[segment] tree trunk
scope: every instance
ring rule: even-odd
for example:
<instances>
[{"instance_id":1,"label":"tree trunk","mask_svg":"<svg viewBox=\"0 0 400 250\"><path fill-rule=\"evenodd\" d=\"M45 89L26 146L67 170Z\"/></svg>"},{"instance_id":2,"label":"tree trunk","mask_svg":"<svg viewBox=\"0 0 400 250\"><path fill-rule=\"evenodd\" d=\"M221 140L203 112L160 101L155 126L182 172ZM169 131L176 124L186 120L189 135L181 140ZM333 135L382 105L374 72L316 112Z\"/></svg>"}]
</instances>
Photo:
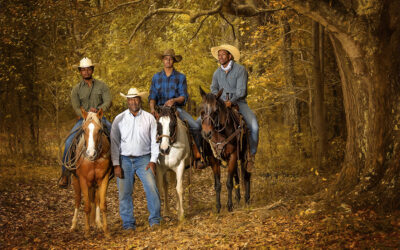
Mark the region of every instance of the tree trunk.
<instances>
[{"instance_id":1,"label":"tree trunk","mask_svg":"<svg viewBox=\"0 0 400 250\"><path fill-rule=\"evenodd\" d=\"M284 119L285 123L289 128L289 137L293 146L297 144L295 140L296 136L294 135L300 131L298 106L297 103L295 89L295 78L293 56L292 44L291 33L291 28L289 23L284 16L281 20L283 28L283 34L282 57L283 67L287 93L289 93L289 99L284 107Z\"/></svg>"},{"instance_id":2,"label":"tree trunk","mask_svg":"<svg viewBox=\"0 0 400 250\"><path fill-rule=\"evenodd\" d=\"M321 61L322 56L321 53L321 42L320 27L319 23L314 21L312 25L313 33L313 40L312 44L313 50L313 75L314 103L313 107L314 111L314 126L316 130L315 136L316 141L315 146L316 146L315 153L316 151L315 157L317 165L320 169L323 169L323 163L326 151L326 127L324 109L324 88L322 72L321 65L323 64Z\"/></svg>"},{"instance_id":3,"label":"tree trunk","mask_svg":"<svg viewBox=\"0 0 400 250\"><path fill-rule=\"evenodd\" d=\"M398 127L400 116L399 98L400 94L399 73L400 59L400 18L398 12L400 8L400 1L359 1L356 9L348 10L338 2L330 5L324 1L313 1L287 1L288 5L325 26L329 30L342 82L347 131L346 153L343 167L333 191L341 195L356 206L380 206L387 209L398 208L400 203L400 191L399 172L400 153Z\"/></svg>"}]
</instances>

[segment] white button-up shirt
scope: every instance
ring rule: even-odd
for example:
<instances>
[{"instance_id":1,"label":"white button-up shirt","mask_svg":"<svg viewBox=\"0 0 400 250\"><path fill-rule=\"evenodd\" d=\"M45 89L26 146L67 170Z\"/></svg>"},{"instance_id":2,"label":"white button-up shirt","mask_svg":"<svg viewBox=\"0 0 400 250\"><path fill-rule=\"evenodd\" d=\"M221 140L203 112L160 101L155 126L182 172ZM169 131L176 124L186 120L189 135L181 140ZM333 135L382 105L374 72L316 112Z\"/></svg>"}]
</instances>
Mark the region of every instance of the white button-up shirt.
<instances>
[{"instance_id":1,"label":"white button-up shirt","mask_svg":"<svg viewBox=\"0 0 400 250\"><path fill-rule=\"evenodd\" d=\"M110 136L111 140L111 156L113 165L120 165L119 159L120 155L127 156L132 156L136 157L151 154L151 158L150 161L156 163L159 155L159 146L156 141L157 131L157 124L155 118L149 113L141 109L135 117L128 109L116 116L113 122Z\"/></svg>"}]
</instances>

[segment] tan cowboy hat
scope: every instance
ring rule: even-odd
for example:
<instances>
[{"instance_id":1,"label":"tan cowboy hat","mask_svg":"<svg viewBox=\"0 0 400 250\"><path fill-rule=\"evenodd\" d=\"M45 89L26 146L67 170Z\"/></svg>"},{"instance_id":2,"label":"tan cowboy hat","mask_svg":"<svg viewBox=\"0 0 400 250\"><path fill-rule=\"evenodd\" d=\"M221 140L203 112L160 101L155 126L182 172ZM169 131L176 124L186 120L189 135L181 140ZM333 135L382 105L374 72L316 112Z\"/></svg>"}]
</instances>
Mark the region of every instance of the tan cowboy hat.
<instances>
[{"instance_id":1,"label":"tan cowboy hat","mask_svg":"<svg viewBox=\"0 0 400 250\"><path fill-rule=\"evenodd\" d=\"M98 64L92 62L92 60L87 57L85 57L80 60L80 64L78 65L74 65L75 68L76 66L79 70L79 68L84 68L93 67Z\"/></svg>"},{"instance_id":2,"label":"tan cowboy hat","mask_svg":"<svg viewBox=\"0 0 400 250\"><path fill-rule=\"evenodd\" d=\"M175 53L174 49L168 49L163 52L164 53L159 53L157 56L158 58L162 60L164 56L169 56L173 57L175 62L180 62L182 60L182 56L180 55L175 55Z\"/></svg>"},{"instance_id":3,"label":"tan cowboy hat","mask_svg":"<svg viewBox=\"0 0 400 250\"><path fill-rule=\"evenodd\" d=\"M140 92L135 88L130 88L127 94L128 95L126 95L122 93L120 93L121 96L126 98L130 98L139 97L144 98L147 94L147 92Z\"/></svg>"},{"instance_id":4,"label":"tan cowboy hat","mask_svg":"<svg viewBox=\"0 0 400 250\"><path fill-rule=\"evenodd\" d=\"M234 46L228 44L224 44L219 46L213 47L211 48L211 52L215 59L216 58L218 61L218 51L221 50L225 50L229 52L233 57L233 58L235 61L239 61L240 57L240 51Z\"/></svg>"}]
</instances>

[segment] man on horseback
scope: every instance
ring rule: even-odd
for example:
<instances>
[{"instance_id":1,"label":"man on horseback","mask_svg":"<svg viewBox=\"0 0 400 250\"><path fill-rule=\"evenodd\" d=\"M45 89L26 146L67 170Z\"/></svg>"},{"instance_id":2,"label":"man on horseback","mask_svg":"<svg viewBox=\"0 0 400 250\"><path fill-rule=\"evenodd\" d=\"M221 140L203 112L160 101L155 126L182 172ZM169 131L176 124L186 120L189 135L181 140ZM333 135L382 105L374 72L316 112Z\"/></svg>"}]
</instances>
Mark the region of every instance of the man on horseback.
<instances>
[{"instance_id":1,"label":"man on horseback","mask_svg":"<svg viewBox=\"0 0 400 250\"><path fill-rule=\"evenodd\" d=\"M188 98L187 85L186 76L174 69L174 63L178 63L182 60L182 56L176 55L173 49L168 49L159 55L159 57L163 64L163 70L155 74L152 79L152 83L150 89L149 100L151 113L154 115L156 114L155 106L175 106L182 121L187 121L189 126L190 131L195 141L194 150L196 161L196 168L204 168L204 163L200 161L201 157L199 151L201 143L201 124L199 121L195 121L192 116L183 109L184 106Z\"/></svg>"},{"instance_id":2,"label":"man on horseback","mask_svg":"<svg viewBox=\"0 0 400 250\"><path fill-rule=\"evenodd\" d=\"M246 100L247 92L248 73L244 67L236 62L240 59L240 51L234 46L225 44L223 45L211 48L211 54L220 62L220 67L214 72L211 87L211 92L216 95L220 89L223 89L222 99L224 100L226 106L229 107L237 105L241 114L246 122L250 132L250 158L247 167L247 171L251 171L254 165L255 159L255 155L257 151L259 128L257 119L254 113L249 107Z\"/></svg>"},{"instance_id":3,"label":"man on horseback","mask_svg":"<svg viewBox=\"0 0 400 250\"><path fill-rule=\"evenodd\" d=\"M106 112L111 105L111 95L108 86L103 82L92 77L94 70L94 65L90 59L85 56L80 62L78 69L82 77L82 81L77 84L73 89L71 93L71 97L72 107L79 118L74 126L65 142L65 147L63 155L62 175L58 183L59 187L63 188L67 188L68 184L68 178L70 174L69 170L66 169L65 164L70 162L69 156L71 152L69 152L71 145L74 140L74 138L82 124L83 120L81 111L81 107L88 112L96 112L101 109ZM103 115L102 123L106 125L109 132L111 129L111 124Z\"/></svg>"},{"instance_id":4,"label":"man on horseback","mask_svg":"<svg viewBox=\"0 0 400 250\"><path fill-rule=\"evenodd\" d=\"M147 205L150 215L148 219L151 227L157 227L160 223L161 218L160 211L160 200L155 178L156 164L159 153L159 147L157 143L157 124L155 118L149 113L141 109L142 97L145 93L141 93L135 88L131 88L126 95L120 94L127 99L128 109L116 116L112 125L111 136L111 156L114 169L114 173L117 178L120 205L119 209L121 218L123 222L123 228L127 230L136 228L136 221L133 214L133 203L132 198L133 188L135 181L135 174L140 178L146 194Z\"/></svg>"}]
</instances>

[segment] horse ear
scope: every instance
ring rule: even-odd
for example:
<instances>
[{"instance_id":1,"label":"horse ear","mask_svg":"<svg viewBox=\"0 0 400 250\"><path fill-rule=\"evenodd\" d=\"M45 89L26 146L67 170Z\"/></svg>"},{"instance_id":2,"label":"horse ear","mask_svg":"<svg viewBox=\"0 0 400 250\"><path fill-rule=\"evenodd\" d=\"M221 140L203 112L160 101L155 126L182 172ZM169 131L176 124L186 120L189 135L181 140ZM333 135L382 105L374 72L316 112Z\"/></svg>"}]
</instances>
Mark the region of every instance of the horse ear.
<instances>
[{"instance_id":1,"label":"horse ear","mask_svg":"<svg viewBox=\"0 0 400 250\"><path fill-rule=\"evenodd\" d=\"M200 87L202 86L199 86L200 93L203 98L206 96L206 95L205 91Z\"/></svg>"},{"instance_id":2,"label":"horse ear","mask_svg":"<svg viewBox=\"0 0 400 250\"><path fill-rule=\"evenodd\" d=\"M97 113L98 118L101 120L103 116L103 112L102 108L100 108Z\"/></svg>"},{"instance_id":3,"label":"horse ear","mask_svg":"<svg viewBox=\"0 0 400 250\"><path fill-rule=\"evenodd\" d=\"M82 108L84 107L80 107L81 111L81 112L83 119L87 119L86 118L88 114L85 110L85 109Z\"/></svg>"},{"instance_id":4,"label":"horse ear","mask_svg":"<svg viewBox=\"0 0 400 250\"><path fill-rule=\"evenodd\" d=\"M216 96L217 100L218 99L220 98L222 94L224 89L222 89L224 88L220 89Z\"/></svg>"}]
</instances>

